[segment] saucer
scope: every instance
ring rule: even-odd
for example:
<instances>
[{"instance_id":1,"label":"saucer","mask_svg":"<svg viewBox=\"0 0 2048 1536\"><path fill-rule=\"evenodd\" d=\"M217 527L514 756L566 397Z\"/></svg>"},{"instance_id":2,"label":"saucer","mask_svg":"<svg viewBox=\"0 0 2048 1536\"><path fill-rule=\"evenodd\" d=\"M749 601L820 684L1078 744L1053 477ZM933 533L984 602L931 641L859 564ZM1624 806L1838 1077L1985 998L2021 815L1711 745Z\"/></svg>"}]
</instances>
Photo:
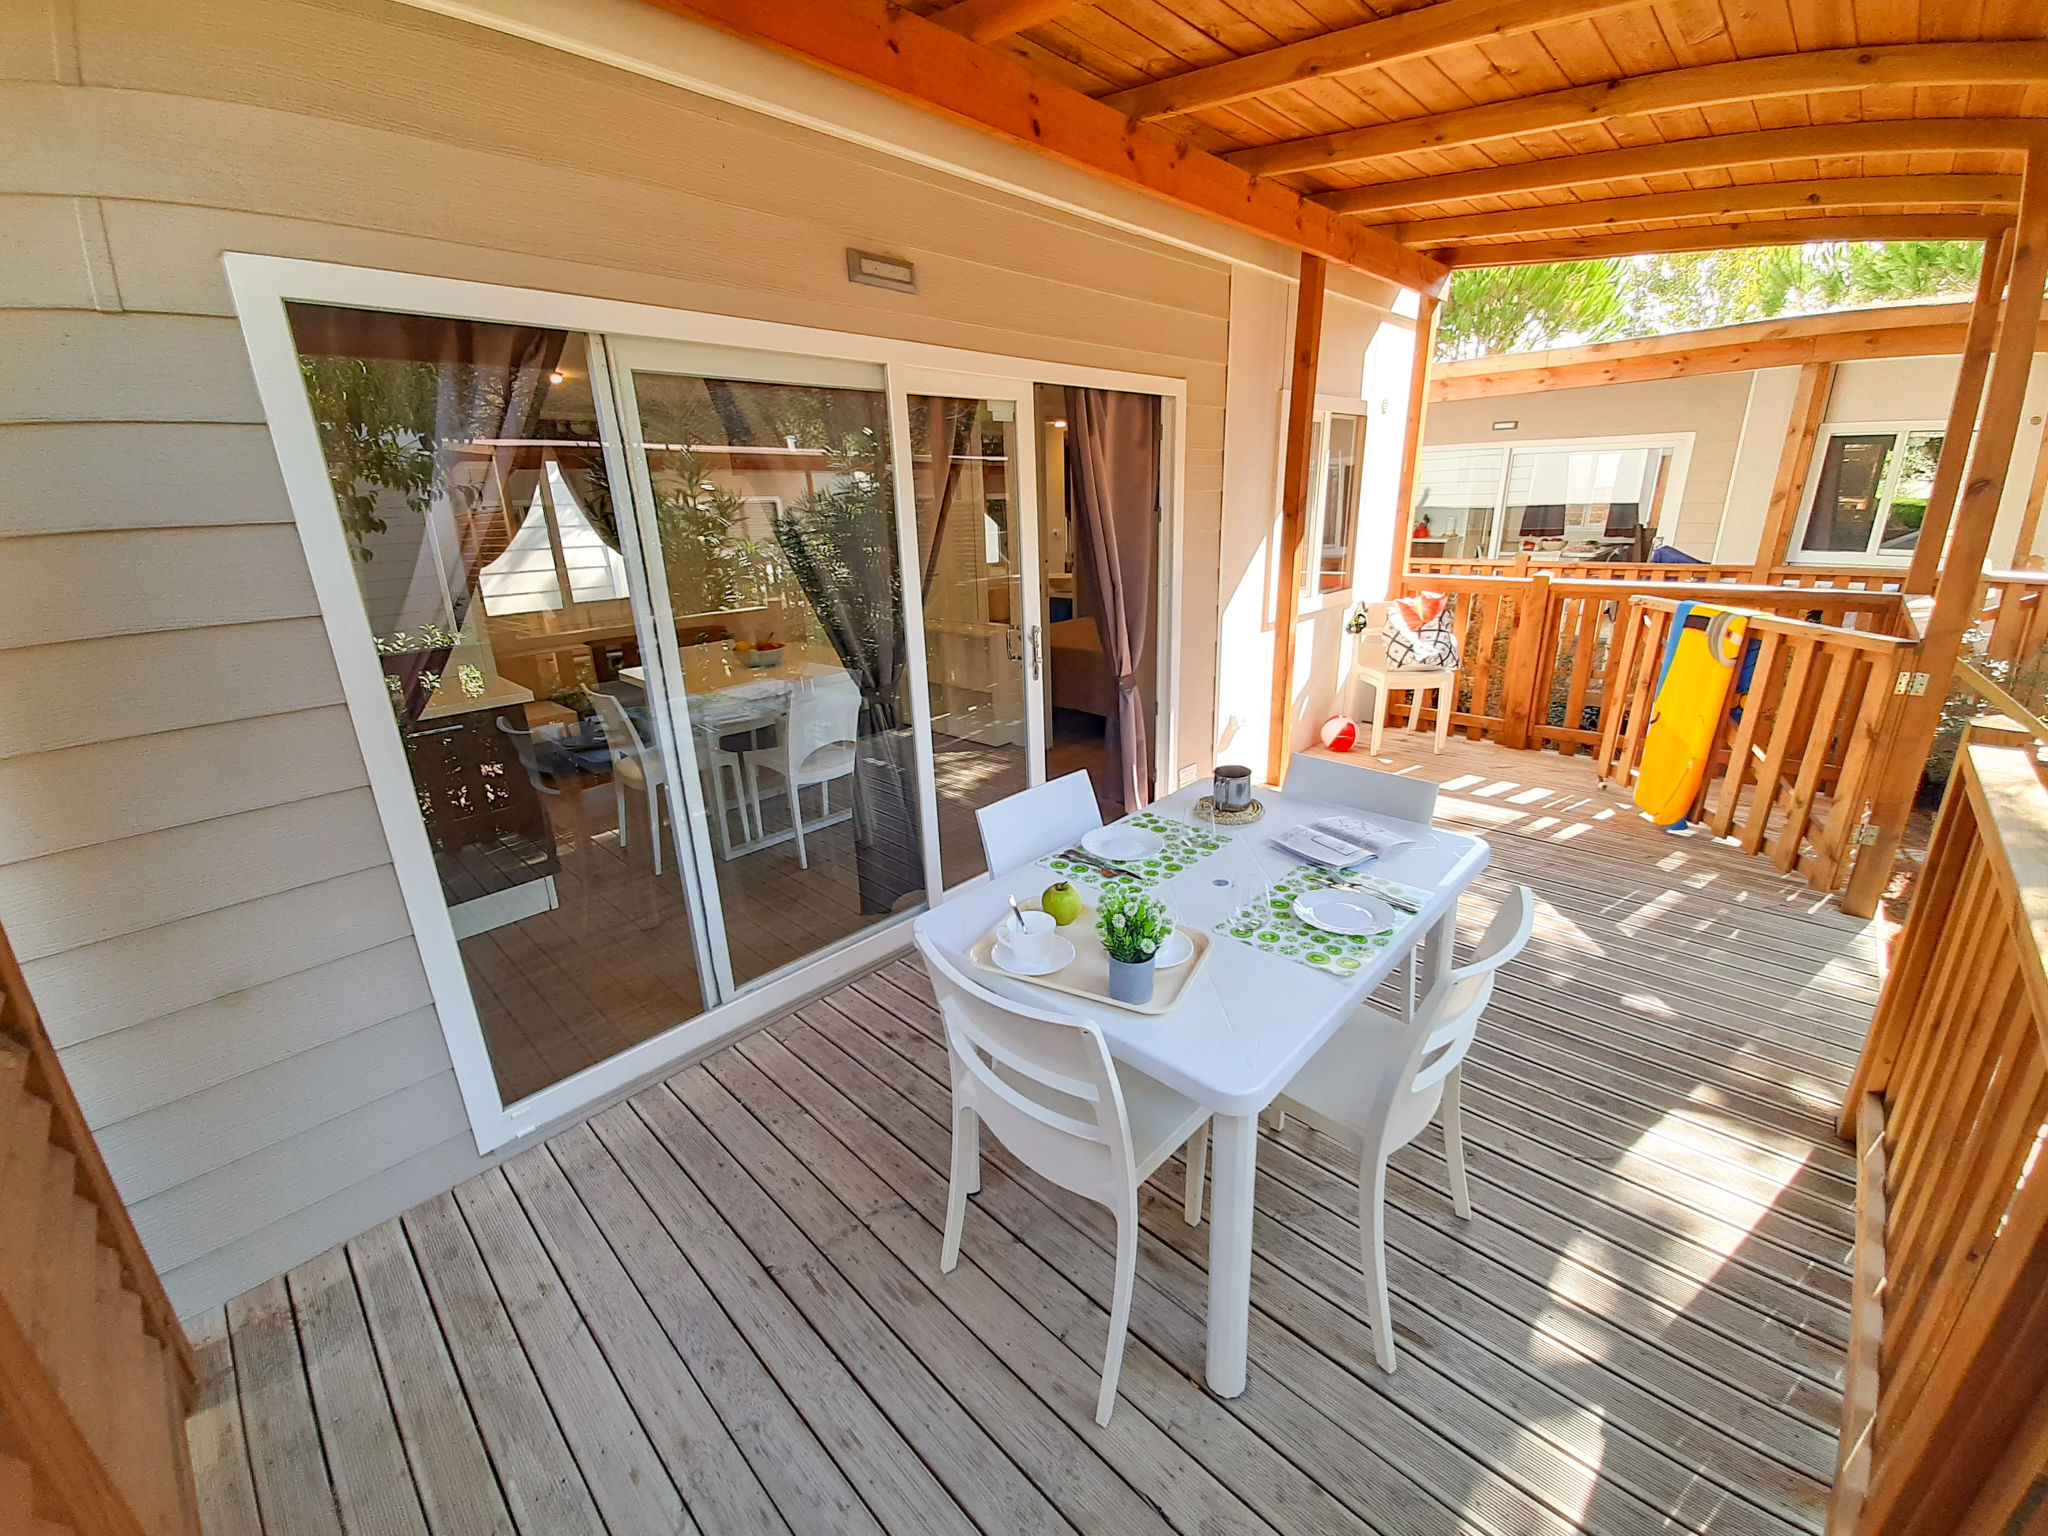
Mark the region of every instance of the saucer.
<instances>
[{"instance_id":1,"label":"saucer","mask_svg":"<svg viewBox=\"0 0 2048 1536\"><path fill-rule=\"evenodd\" d=\"M1159 949L1154 961L1155 968L1163 970L1175 968L1185 963L1194 953L1193 941L1184 930L1176 928Z\"/></svg>"},{"instance_id":2,"label":"saucer","mask_svg":"<svg viewBox=\"0 0 2048 1536\"><path fill-rule=\"evenodd\" d=\"M1063 936L1054 934L1051 952L1046 959L1035 965L1026 965L1012 955L1007 944L998 938L992 947L990 957L999 968L1011 974L1027 977L1048 975L1063 969L1074 960L1076 952L1072 943Z\"/></svg>"}]
</instances>

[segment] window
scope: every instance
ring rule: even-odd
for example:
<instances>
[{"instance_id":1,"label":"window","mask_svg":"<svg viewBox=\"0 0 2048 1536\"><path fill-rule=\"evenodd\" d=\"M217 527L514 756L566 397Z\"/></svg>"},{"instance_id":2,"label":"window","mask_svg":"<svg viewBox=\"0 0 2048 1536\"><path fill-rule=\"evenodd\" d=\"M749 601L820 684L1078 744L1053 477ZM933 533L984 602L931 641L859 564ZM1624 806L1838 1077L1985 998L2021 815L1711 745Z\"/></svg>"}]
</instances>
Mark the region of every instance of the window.
<instances>
[{"instance_id":1,"label":"window","mask_svg":"<svg viewBox=\"0 0 2048 1536\"><path fill-rule=\"evenodd\" d=\"M1347 592L1352 583L1352 552L1356 536L1366 422L1362 415L1332 413L1323 425L1316 527L1320 530L1312 546L1312 590L1322 593Z\"/></svg>"},{"instance_id":2,"label":"window","mask_svg":"<svg viewBox=\"0 0 2048 1536\"><path fill-rule=\"evenodd\" d=\"M1410 554L1418 558L1473 559L1525 555L1540 559L1640 559L1654 547L1663 509L1674 501L1686 442L1626 439L1489 447L1463 445L1426 449L1418 456Z\"/></svg>"},{"instance_id":3,"label":"window","mask_svg":"<svg viewBox=\"0 0 2048 1536\"><path fill-rule=\"evenodd\" d=\"M1915 546L1944 440L1943 429L1933 426L1827 427L1816 456L1813 490L1799 547L1802 555L1908 560Z\"/></svg>"}]
</instances>

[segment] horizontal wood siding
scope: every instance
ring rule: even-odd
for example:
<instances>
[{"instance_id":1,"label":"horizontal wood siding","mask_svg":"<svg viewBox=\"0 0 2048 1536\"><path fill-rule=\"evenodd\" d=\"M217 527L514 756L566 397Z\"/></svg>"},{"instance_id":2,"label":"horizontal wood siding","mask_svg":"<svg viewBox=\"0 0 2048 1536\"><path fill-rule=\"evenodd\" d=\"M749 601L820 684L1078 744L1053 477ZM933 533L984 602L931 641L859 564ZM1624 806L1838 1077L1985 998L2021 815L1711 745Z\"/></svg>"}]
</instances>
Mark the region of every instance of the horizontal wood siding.
<instances>
[{"instance_id":1,"label":"horizontal wood siding","mask_svg":"<svg viewBox=\"0 0 2048 1536\"><path fill-rule=\"evenodd\" d=\"M207 0L168 9L142 0L28 0L0 21L0 476L0 698L0 901L80 1099L180 1310L207 1308L481 1169L340 691L223 274L223 251L264 252L725 313L1188 380L1184 609L1214 612L1229 278L1222 263L780 121L384 0ZM921 291L911 298L846 283L845 246L884 248L918 262ZM1206 758L1213 702L1204 664L1179 699L1184 758Z\"/></svg>"}]
</instances>

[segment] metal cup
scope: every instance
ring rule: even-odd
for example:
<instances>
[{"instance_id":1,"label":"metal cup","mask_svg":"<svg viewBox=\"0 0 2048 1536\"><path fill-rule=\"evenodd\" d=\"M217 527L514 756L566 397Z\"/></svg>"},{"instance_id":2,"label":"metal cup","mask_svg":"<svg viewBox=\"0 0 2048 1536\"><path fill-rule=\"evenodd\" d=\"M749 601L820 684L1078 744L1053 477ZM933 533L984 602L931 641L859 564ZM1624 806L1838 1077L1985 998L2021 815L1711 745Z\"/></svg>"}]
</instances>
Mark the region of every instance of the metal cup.
<instances>
[{"instance_id":1,"label":"metal cup","mask_svg":"<svg viewBox=\"0 0 2048 1536\"><path fill-rule=\"evenodd\" d=\"M1219 810L1244 810L1251 802L1251 776L1249 768L1241 765L1220 765L1214 770L1212 799Z\"/></svg>"}]
</instances>

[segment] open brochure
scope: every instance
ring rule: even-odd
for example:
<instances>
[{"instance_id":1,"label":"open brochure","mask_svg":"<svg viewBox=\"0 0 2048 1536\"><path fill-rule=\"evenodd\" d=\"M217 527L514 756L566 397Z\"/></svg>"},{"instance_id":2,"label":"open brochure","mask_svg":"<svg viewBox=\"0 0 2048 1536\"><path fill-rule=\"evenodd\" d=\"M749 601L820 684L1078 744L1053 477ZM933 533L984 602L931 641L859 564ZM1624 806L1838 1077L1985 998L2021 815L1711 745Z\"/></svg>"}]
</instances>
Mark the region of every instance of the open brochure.
<instances>
[{"instance_id":1,"label":"open brochure","mask_svg":"<svg viewBox=\"0 0 2048 1536\"><path fill-rule=\"evenodd\" d=\"M1276 846L1325 868L1347 868L1388 855L1411 844L1412 840L1390 829L1356 817L1335 816L1299 827L1272 839Z\"/></svg>"}]
</instances>

